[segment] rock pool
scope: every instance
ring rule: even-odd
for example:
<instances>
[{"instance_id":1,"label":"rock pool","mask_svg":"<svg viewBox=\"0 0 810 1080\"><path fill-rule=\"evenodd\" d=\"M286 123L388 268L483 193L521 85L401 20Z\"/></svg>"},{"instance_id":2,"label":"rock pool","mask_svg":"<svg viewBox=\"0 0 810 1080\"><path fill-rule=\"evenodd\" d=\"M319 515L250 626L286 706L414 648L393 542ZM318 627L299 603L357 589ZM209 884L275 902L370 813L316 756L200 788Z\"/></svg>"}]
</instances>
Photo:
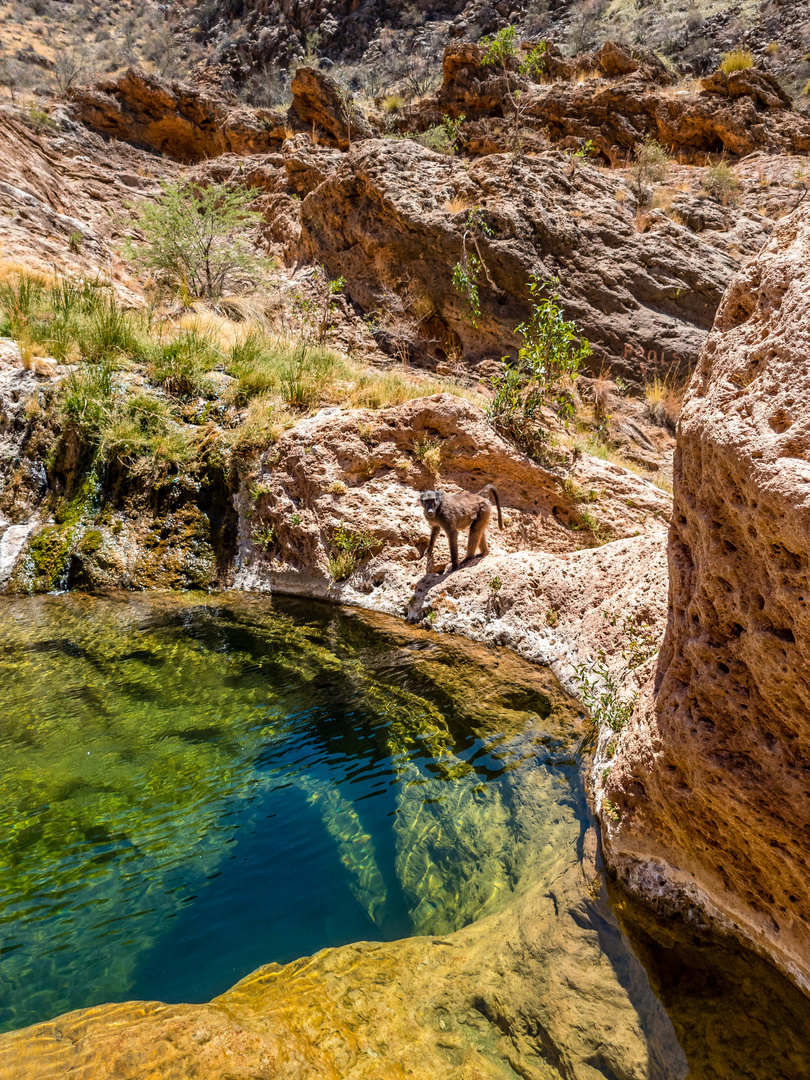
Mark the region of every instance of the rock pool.
<instances>
[{"instance_id":1,"label":"rock pool","mask_svg":"<svg viewBox=\"0 0 810 1080\"><path fill-rule=\"evenodd\" d=\"M48 1020L66 1011L131 999L191 1003L167 1013L158 1006L125 1006L135 1027L191 1016L206 1049L224 1040L218 1008L243 1032L260 1023L263 1055L282 1055L283 1070L264 1072L241 1044L225 1053L233 1076L297 1075L289 1060L324 1069L325 1036L351 1042L342 1075L377 1076L365 1063L412 1061L415 1075L681 1079L688 1075L721 1076L716 1028L706 1018L712 995L684 974L702 964L671 939L665 956L650 921L624 909L635 952L607 902L578 759L588 726L550 674L513 655L407 627L391 619L303 601L187 595L91 597L78 595L3 600L0 610L0 831L0 1019L4 1031ZM85 1054L86 1075L106 1075L112 1022L101 1009L77 1014L83 1038L69 1035L70 1017L0 1041L0 1076L59 1076L75 1065L62 1055ZM789 1077L802 1052L800 1019L762 1073L746 1058L751 1077ZM191 1076L158 1059L150 1073L141 1045L127 1075ZM142 1029L150 1053L160 1053L161 1037ZM734 989L725 989L720 1014L734 1009ZM670 984L673 956L685 992ZM760 1038L771 1039L763 1000ZM636 954L643 956L666 1012ZM113 1022L120 1053L120 1009ZM698 1011L705 1035L694 1039ZM292 962L326 949L306 965Z\"/></svg>"}]
</instances>

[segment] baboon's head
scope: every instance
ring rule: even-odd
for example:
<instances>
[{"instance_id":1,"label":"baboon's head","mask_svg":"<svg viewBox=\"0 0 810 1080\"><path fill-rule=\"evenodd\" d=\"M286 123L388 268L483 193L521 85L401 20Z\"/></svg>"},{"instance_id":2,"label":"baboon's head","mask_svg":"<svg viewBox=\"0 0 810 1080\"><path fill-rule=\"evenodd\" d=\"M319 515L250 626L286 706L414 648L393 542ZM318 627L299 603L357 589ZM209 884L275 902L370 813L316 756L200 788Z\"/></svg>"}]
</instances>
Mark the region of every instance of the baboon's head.
<instances>
[{"instance_id":1,"label":"baboon's head","mask_svg":"<svg viewBox=\"0 0 810 1080\"><path fill-rule=\"evenodd\" d=\"M430 521L434 520L441 507L443 496L443 492L432 490L421 492L420 499L426 519Z\"/></svg>"}]
</instances>

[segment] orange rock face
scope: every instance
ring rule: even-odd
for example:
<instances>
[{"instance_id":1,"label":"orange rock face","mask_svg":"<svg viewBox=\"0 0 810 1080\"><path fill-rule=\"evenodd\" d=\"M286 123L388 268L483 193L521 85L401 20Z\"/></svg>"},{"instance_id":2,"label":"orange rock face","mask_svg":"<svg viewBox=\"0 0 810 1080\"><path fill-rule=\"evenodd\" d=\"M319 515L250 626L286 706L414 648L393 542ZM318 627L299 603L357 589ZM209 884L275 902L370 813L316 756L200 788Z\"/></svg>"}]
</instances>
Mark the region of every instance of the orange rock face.
<instances>
[{"instance_id":1,"label":"orange rock face","mask_svg":"<svg viewBox=\"0 0 810 1080\"><path fill-rule=\"evenodd\" d=\"M727 293L705 347L682 413L675 464L675 497L670 539L671 611L655 682L626 733L606 791L620 818L608 831L608 853L623 882L665 907L677 894L737 928L806 989L810 988L810 896L806 885L810 848L810 342L810 209L786 218L761 255L740 274Z\"/></svg>"},{"instance_id":2,"label":"orange rock face","mask_svg":"<svg viewBox=\"0 0 810 1080\"><path fill-rule=\"evenodd\" d=\"M78 89L71 94L74 115L88 126L104 135L152 149L183 162L196 162L228 152L243 154L259 153L280 145L284 137L285 120L265 110L253 110L244 106L232 95L218 94L182 83L173 83L136 69L131 69L118 79Z\"/></svg>"}]
</instances>

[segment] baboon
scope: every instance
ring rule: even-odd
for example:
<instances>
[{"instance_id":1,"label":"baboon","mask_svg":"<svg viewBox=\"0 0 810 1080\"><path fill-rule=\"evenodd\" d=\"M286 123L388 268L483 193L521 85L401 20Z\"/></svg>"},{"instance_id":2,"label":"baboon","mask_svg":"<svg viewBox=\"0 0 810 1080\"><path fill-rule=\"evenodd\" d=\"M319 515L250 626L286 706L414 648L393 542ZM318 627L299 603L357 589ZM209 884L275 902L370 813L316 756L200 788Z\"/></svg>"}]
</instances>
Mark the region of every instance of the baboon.
<instances>
[{"instance_id":1,"label":"baboon","mask_svg":"<svg viewBox=\"0 0 810 1080\"><path fill-rule=\"evenodd\" d=\"M453 570L459 569L458 548L458 534L460 530L470 528L466 554L463 565L471 561L479 547L482 555L487 555L486 528L489 522L492 510L491 503L485 493L491 493L497 507L499 528L503 528L500 502L496 489L489 483L478 494L466 493L455 495L440 491L426 491L419 494L425 517L432 528L426 555L429 560L441 528L446 533L449 543Z\"/></svg>"}]
</instances>

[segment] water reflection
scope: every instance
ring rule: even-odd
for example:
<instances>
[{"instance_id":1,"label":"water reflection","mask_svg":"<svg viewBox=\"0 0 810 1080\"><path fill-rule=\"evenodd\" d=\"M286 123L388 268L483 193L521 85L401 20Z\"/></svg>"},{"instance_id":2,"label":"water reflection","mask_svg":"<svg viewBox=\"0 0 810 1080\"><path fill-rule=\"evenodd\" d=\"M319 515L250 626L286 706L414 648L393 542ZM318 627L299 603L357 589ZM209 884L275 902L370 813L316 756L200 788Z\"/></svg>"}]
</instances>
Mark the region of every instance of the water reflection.
<instances>
[{"instance_id":1,"label":"water reflection","mask_svg":"<svg viewBox=\"0 0 810 1080\"><path fill-rule=\"evenodd\" d=\"M549 805L556 858L571 862L586 813L573 758L578 717L547 675L522 664L517 688L511 670L500 677L460 643L392 638L359 619L319 605L276 604L247 598L121 597L103 600L74 596L3 601L0 629L0 750L2 855L0 859L0 1023L9 1029L88 1004L134 997L203 1001L221 992L264 960L284 961L344 942L450 931L502 905L519 885L527 844L518 792L530 772L547 778L531 797Z\"/></svg>"}]
</instances>

